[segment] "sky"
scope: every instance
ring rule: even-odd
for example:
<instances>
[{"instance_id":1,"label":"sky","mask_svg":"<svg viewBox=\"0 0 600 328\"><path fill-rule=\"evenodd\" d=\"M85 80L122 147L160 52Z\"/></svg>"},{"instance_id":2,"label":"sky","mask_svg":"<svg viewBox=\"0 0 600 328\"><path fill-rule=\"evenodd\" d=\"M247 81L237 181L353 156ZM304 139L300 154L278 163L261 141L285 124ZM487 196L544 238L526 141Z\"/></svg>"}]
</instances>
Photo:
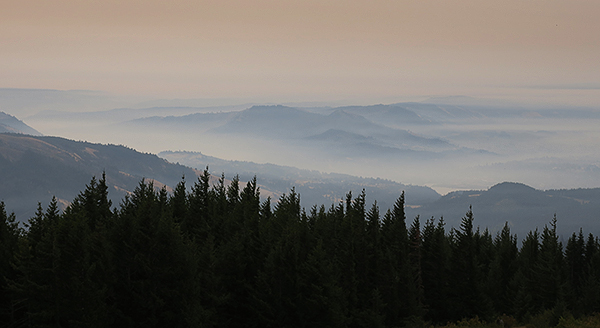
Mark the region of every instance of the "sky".
<instances>
[{"instance_id":1,"label":"sky","mask_svg":"<svg viewBox=\"0 0 600 328\"><path fill-rule=\"evenodd\" d=\"M0 88L36 88L66 90L98 90L121 95L135 95L162 98L241 98L259 101L324 101L344 99L357 103L384 103L407 97L430 95L463 95L504 98L514 97L539 102L570 102L596 106L600 100L600 0L391 0L368 1L348 0L220 0L216 1L184 0L165 1L151 0L3 0L0 12Z\"/></svg>"}]
</instances>

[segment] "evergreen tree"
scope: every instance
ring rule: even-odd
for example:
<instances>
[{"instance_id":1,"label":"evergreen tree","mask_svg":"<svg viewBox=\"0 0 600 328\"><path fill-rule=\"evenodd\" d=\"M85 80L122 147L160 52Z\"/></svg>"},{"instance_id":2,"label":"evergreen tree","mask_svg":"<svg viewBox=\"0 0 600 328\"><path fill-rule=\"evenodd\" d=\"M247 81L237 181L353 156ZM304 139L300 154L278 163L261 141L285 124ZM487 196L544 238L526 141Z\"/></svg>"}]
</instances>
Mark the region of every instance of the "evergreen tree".
<instances>
[{"instance_id":1,"label":"evergreen tree","mask_svg":"<svg viewBox=\"0 0 600 328\"><path fill-rule=\"evenodd\" d=\"M112 203L108 198L108 187L106 183L106 177L104 172L101 178L98 182L94 176L86 187L87 188L75 198L69 207L69 211L74 212L78 212L82 215L92 231L96 229L102 229L101 225L105 225L113 215L111 209Z\"/></svg>"},{"instance_id":2,"label":"evergreen tree","mask_svg":"<svg viewBox=\"0 0 600 328\"><path fill-rule=\"evenodd\" d=\"M113 302L114 322L116 326L160 327L168 325L181 326L200 324L205 318L196 294L197 265L193 245L185 239L168 211L167 200L154 190L153 185L142 181L130 197L126 198L117 212L111 226L110 237L115 250L114 259Z\"/></svg>"},{"instance_id":3,"label":"evergreen tree","mask_svg":"<svg viewBox=\"0 0 600 328\"><path fill-rule=\"evenodd\" d=\"M18 300L24 302L27 314L25 318L28 325L42 326L56 324L58 319L54 314L57 307L57 285L54 275L55 233L60 217L57 205L57 201L54 196L45 213L40 203L35 216L29 219L28 224L29 228L25 236L25 246L20 256L18 269L23 275L22 280L15 286L19 295Z\"/></svg>"},{"instance_id":4,"label":"evergreen tree","mask_svg":"<svg viewBox=\"0 0 600 328\"><path fill-rule=\"evenodd\" d=\"M371 289L377 289L381 286L379 282L382 258L381 249L382 248L381 241L381 229L379 209L376 200L366 215L366 241L367 267L367 275Z\"/></svg>"},{"instance_id":5,"label":"evergreen tree","mask_svg":"<svg viewBox=\"0 0 600 328\"><path fill-rule=\"evenodd\" d=\"M490 272L488 276L488 283L487 290L497 314L505 314L512 313L514 301L516 294L514 289L511 285L517 270L517 259L518 253L517 240L516 236L511 234L509 225L507 221L504 226L501 232L497 234L494 240L494 250L493 261L490 266Z\"/></svg>"},{"instance_id":6,"label":"evergreen tree","mask_svg":"<svg viewBox=\"0 0 600 328\"><path fill-rule=\"evenodd\" d=\"M18 272L15 268L15 266L19 249L20 239L22 233L19 227L14 214L7 215L4 202L0 202L0 322L11 323L15 323L18 319L16 313L20 306L19 304L15 304L16 296L13 290L8 286L18 279Z\"/></svg>"},{"instance_id":7,"label":"evergreen tree","mask_svg":"<svg viewBox=\"0 0 600 328\"><path fill-rule=\"evenodd\" d=\"M539 289L541 305L542 309L553 309L562 299L562 290L564 271L563 260L562 245L559 241L559 237L556 232L557 224L556 216L555 215L549 226L545 226L541 234L540 255L537 269Z\"/></svg>"},{"instance_id":8,"label":"evergreen tree","mask_svg":"<svg viewBox=\"0 0 600 328\"><path fill-rule=\"evenodd\" d=\"M570 311L576 315L581 315L584 308L582 304L584 300L580 297L583 293L584 282L587 280L588 273L586 269L585 252L585 240L582 229L577 236L574 232L568 240L565 250L565 260L567 267L567 282L565 290L565 294Z\"/></svg>"},{"instance_id":9,"label":"evergreen tree","mask_svg":"<svg viewBox=\"0 0 600 328\"><path fill-rule=\"evenodd\" d=\"M446 237L443 218L436 224L433 218L426 221L422 234L421 261L423 288L425 314L426 318L435 322L440 323L447 321L450 317L450 313L448 311L450 307L450 283L449 279L450 273L450 246Z\"/></svg>"},{"instance_id":10,"label":"evergreen tree","mask_svg":"<svg viewBox=\"0 0 600 328\"><path fill-rule=\"evenodd\" d=\"M583 313L587 314L600 312L600 241L590 233L586 241L584 257L585 261L585 270L586 274L582 286L581 304Z\"/></svg>"},{"instance_id":11,"label":"evergreen tree","mask_svg":"<svg viewBox=\"0 0 600 328\"><path fill-rule=\"evenodd\" d=\"M538 314L542 309L542 302L539 289L538 278L538 266L540 255L540 249L539 232L535 230L528 233L522 244L518 257L517 265L518 269L514 279L513 284L516 294L513 313L515 313L520 320L530 315Z\"/></svg>"},{"instance_id":12,"label":"evergreen tree","mask_svg":"<svg viewBox=\"0 0 600 328\"><path fill-rule=\"evenodd\" d=\"M417 300L417 289L412 275L409 258L409 247L408 234L404 209L404 193L402 193L392 208L384 215L381 232L383 249L382 250L383 261L382 266L382 275L380 281L381 286L379 289L385 308L386 325L391 326L398 326L402 325L405 319L420 312Z\"/></svg>"},{"instance_id":13,"label":"evergreen tree","mask_svg":"<svg viewBox=\"0 0 600 328\"><path fill-rule=\"evenodd\" d=\"M271 327L296 326L303 322L301 315L305 309L308 295L303 294L306 282L301 277L307 261L308 253L307 227L302 223L299 198L293 189L290 194L281 196L273 214L273 219L267 222L268 226L266 232L269 242L263 245L268 248L263 267L258 270L256 281L256 288L252 294L253 311L258 317L252 324L259 326Z\"/></svg>"},{"instance_id":14,"label":"evergreen tree","mask_svg":"<svg viewBox=\"0 0 600 328\"><path fill-rule=\"evenodd\" d=\"M454 320L479 316L486 315L487 307L486 301L483 296L481 282L482 272L478 262L477 245L477 241L480 237L479 233L474 233L473 226L474 217L471 207L464 218L462 219L460 229L455 231L455 236L453 242L451 269L452 299L453 299L452 310Z\"/></svg>"},{"instance_id":15,"label":"evergreen tree","mask_svg":"<svg viewBox=\"0 0 600 328\"><path fill-rule=\"evenodd\" d=\"M61 216L58 212L56 197L52 200L45 214L39 206L35 217L29 220L30 229L27 235L28 250L24 255L20 268L24 277L18 288L27 300L27 306L30 323L37 326L50 325L71 325L104 326L110 321L106 300L108 295L107 279L110 275L108 264L111 256L104 238L104 229L112 214L104 175L99 182L94 178L82 193L81 192Z\"/></svg>"},{"instance_id":16,"label":"evergreen tree","mask_svg":"<svg viewBox=\"0 0 600 328\"><path fill-rule=\"evenodd\" d=\"M177 212L183 212L183 219L181 225L183 231L190 236L190 238L200 243L212 236L217 232L216 225L219 224L216 219L216 215L212 212L214 207L214 193L209 192L210 188L210 175L207 168L198 179L192 188L188 197L184 197L184 189L180 182L171 200L173 204L174 212L174 217L177 221Z\"/></svg>"},{"instance_id":17,"label":"evergreen tree","mask_svg":"<svg viewBox=\"0 0 600 328\"><path fill-rule=\"evenodd\" d=\"M181 224L188 218L188 209L189 207L187 194L186 189L186 184L183 176L181 181L179 182L174 189L172 195L169 199L169 204L172 214L173 219L176 223Z\"/></svg>"},{"instance_id":18,"label":"evergreen tree","mask_svg":"<svg viewBox=\"0 0 600 328\"><path fill-rule=\"evenodd\" d=\"M570 237L564 250L556 231L556 217L541 232L529 232L519 249L508 224L493 238L487 229L474 228L474 216L471 208L462 219L460 227L446 233L443 218L436 222L432 217L423 224L417 216L407 230L403 194L381 218L376 201L367 212L365 191L355 198L348 192L345 201L329 207L313 205L308 215L300 206L300 196L293 190L279 199L272 209L270 198L262 203L256 177L242 187L237 175L226 187L224 174L213 187L206 169L188 194L183 178L171 194L144 181L113 211L104 174L100 180L93 179L63 213L59 213L57 199L53 198L46 210L39 203L36 213L27 223L28 231L20 230L13 215L6 215L4 203L0 204L0 323L12 326L53 327L88 326L112 326L289 327L387 327L410 326L421 319L439 323L478 316L487 320L494 315L514 315L521 319L542 314L556 324L565 306L577 316L600 311L600 242L591 234L585 239L582 230Z\"/></svg>"},{"instance_id":19,"label":"evergreen tree","mask_svg":"<svg viewBox=\"0 0 600 328\"><path fill-rule=\"evenodd\" d=\"M415 301L419 309L423 308L424 302L423 298L424 296L423 289L422 266L422 237L419 216L416 216L408 231L409 237L409 248L410 246L409 256L410 264L412 272L413 282L416 288ZM414 313L415 316L421 316L421 313Z\"/></svg>"},{"instance_id":20,"label":"evergreen tree","mask_svg":"<svg viewBox=\"0 0 600 328\"><path fill-rule=\"evenodd\" d=\"M248 323L255 323L257 314L253 311L250 299L253 292L254 280L261 265L260 254L262 250L258 241L259 231L259 215L260 203L259 192L255 180L249 182L240 194L239 179L236 175L228 187L224 189L223 178L215 188L217 207L224 205L222 217L222 234L220 243L215 244L217 253L215 267L215 272L224 283L222 287L227 298L219 310L219 316L227 319L227 325L233 326L248 325Z\"/></svg>"}]
</instances>

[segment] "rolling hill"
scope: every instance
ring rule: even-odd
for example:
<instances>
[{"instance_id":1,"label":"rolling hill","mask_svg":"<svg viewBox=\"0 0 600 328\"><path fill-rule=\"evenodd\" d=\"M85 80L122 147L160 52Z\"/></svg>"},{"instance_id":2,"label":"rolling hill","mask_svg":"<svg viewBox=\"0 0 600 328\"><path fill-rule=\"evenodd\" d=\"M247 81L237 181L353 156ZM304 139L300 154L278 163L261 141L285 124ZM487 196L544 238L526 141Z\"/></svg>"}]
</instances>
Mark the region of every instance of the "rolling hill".
<instances>
[{"instance_id":1,"label":"rolling hill","mask_svg":"<svg viewBox=\"0 0 600 328\"><path fill-rule=\"evenodd\" d=\"M407 217L412 218L418 215L424 219L434 218L439 220L442 216L448 226L458 227L461 219L471 206L475 217L474 225L482 229L489 228L492 233L499 232L507 221L513 233L517 233L519 240L523 238L527 232L537 229L541 231L552 219L556 214L558 223L558 231L565 237L574 232L578 232L580 228L586 233L592 232L597 235L600 231L599 221L600 213L600 188L584 189L538 190L521 183L509 182L504 182L493 186L487 190L473 190L452 192L431 203L419 207L407 208Z\"/></svg>"},{"instance_id":2,"label":"rolling hill","mask_svg":"<svg viewBox=\"0 0 600 328\"><path fill-rule=\"evenodd\" d=\"M153 179L156 186L175 186L185 175L189 181L195 181L196 171L184 166L170 163L152 154L144 154L123 146L105 145L74 141L56 137L47 137L5 133L0 136L0 200L5 202L8 211L14 211L19 220L25 221L34 214L38 201L47 204L55 195L63 205L71 201L85 186L93 176L99 177L105 171L110 190L109 194L115 206L121 199L138 185L142 178Z\"/></svg>"}]
</instances>

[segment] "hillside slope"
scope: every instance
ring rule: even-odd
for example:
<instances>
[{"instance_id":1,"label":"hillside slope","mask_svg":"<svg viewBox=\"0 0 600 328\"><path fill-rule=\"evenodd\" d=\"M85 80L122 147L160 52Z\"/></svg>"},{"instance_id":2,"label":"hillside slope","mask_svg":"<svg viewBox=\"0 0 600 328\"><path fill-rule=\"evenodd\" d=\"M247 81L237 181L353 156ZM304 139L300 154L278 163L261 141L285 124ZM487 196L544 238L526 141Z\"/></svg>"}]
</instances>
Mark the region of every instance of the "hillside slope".
<instances>
[{"instance_id":1,"label":"hillside slope","mask_svg":"<svg viewBox=\"0 0 600 328\"><path fill-rule=\"evenodd\" d=\"M170 163L152 154L144 154L123 146L94 144L86 142L79 142L56 137L45 137L16 134L0 134L0 200L5 202L8 211L14 211L20 221L25 221L34 214L38 201L47 204L53 196L57 197L64 206L86 187L93 175L99 178L104 171L110 188L109 193L114 205L118 205L121 199L138 185L142 178L153 179L156 186L175 186L184 175L187 181L196 181L196 171L184 166Z\"/></svg>"},{"instance_id":2,"label":"hillside slope","mask_svg":"<svg viewBox=\"0 0 600 328\"><path fill-rule=\"evenodd\" d=\"M345 199L345 195L350 191L356 197L364 189L367 197L367 201L370 205L375 199L382 211L391 208L402 192L406 191L406 203L413 205L430 203L442 197L431 188L423 186L407 185L389 180L358 177L344 174L332 173L324 173L317 171L299 169L294 167L269 164L259 164L251 162L235 161L227 161L197 152L165 151L157 154L165 159L199 169L203 169L208 166L213 172L225 172L229 174L239 174L241 181L249 180L256 175L259 183L270 191L270 195L276 199L283 193L288 193L292 187L301 195L301 205L308 209L315 205L323 205L327 207L333 204L338 204L341 200Z\"/></svg>"},{"instance_id":3,"label":"hillside slope","mask_svg":"<svg viewBox=\"0 0 600 328\"><path fill-rule=\"evenodd\" d=\"M18 133L34 135L41 135L41 133L32 128L26 124L22 121L11 115L0 111L0 133Z\"/></svg>"}]
</instances>

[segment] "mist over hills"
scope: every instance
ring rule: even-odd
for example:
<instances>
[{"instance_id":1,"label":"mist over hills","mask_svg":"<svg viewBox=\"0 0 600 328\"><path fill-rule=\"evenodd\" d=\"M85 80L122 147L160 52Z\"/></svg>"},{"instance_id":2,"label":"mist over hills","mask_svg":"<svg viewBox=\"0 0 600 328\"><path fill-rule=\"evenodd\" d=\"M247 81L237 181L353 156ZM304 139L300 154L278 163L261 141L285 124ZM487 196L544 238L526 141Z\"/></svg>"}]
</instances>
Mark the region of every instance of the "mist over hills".
<instances>
[{"instance_id":1,"label":"mist over hills","mask_svg":"<svg viewBox=\"0 0 600 328\"><path fill-rule=\"evenodd\" d=\"M463 97L438 97L419 102L407 102L361 106L350 104L331 105L310 103L280 105L244 103L238 104L182 100L145 102L107 97L100 93L82 91L22 90L2 89L0 93L0 104L5 112L15 115L44 135L55 135L74 140L88 140L95 144L119 144L148 153L178 150L208 154L226 161L251 162L297 168L327 174L341 173L351 176L373 177L382 181L395 181L404 185L426 186L442 194L458 190L485 190L501 181L518 181L539 190L564 190L580 188L597 188L600 184L600 129L600 109L591 107L526 105L490 99ZM460 219L468 207L461 204L455 213ZM263 186L264 194L286 192L286 187L271 191ZM409 205L420 205L424 211L427 203L413 204L408 193ZM220 173L220 168L211 166L211 172ZM476 217L480 205L474 204ZM236 172L223 169L227 175ZM314 200L323 198L324 192Z\"/></svg>"},{"instance_id":2,"label":"mist over hills","mask_svg":"<svg viewBox=\"0 0 600 328\"><path fill-rule=\"evenodd\" d=\"M198 169L209 167L211 172L223 172L227 174L239 174L241 181L248 181L257 176L259 184L268 191L268 196L272 197L275 202L282 194L287 193L293 188L299 193L302 206L308 209L315 205L325 205L327 209L345 199L345 195L349 192L356 196L364 189L369 203L376 201L383 211L390 209L404 190L407 194L406 198L407 204L423 204L433 202L441 196L431 188L422 186L408 185L388 180L371 178L358 177L345 174L333 173L327 173L311 170L304 170L293 167L240 161L229 161L206 155L199 152L165 151L157 155L170 161L178 163Z\"/></svg>"},{"instance_id":3,"label":"mist over hills","mask_svg":"<svg viewBox=\"0 0 600 328\"><path fill-rule=\"evenodd\" d=\"M39 114L43 112L67 113L101 111L105 111L117 108L129 107L136 104L139 100L133 97L116 96L105 92L92 90L71 90L37 89L0 88L0 107L3 111L27 120L30 116Z\"/></svg>"},{"instance_id":4,"label":"mist over hills","mask_svg":"<svg viewBox=\"0 0 600 328\"><path fill-rule=\"evenodd\" d=\"M212 131L219 133L234 134L247 134L255 136L270 137L280 139L307 138L330 131L343 131L370 138L376 138L393 142L397 145L407 147L435 147L448 148L453 146L440 138L426 138L404 130L389 127L372 122L363 116L340 109L335 110L326 115L315 113L301 109L278 105L279 106L254 106L228 117L224 113L216 114L206 114L202 115L210 120L210 116L219 115L223 119L227 120L223 125L215 127ZM180 118L181 121L186 121L191 117L185 116ZM172 118L173 122L177 118Z\"/></svg>"},{"instance_id":5,"label":"mist over hills","mask_svg":"<svg viewBox=\"0 0 600 328\"><path fill-rule=\"evenodd\" d=\"M279 197L293 188L301 195L303 206L338 204L349 191L357 195L365 188L371 201L376 199L382 208L388 209L404 190L411 192L408 200L415 204L420 204L438 199L439 195L429 187L409 186L387 180L362 178L341 174L330 174L268 164L227 161L197 153L184 153L166 152L160 154L171 162L152 154L141 153L125 146L99 144L70 140L62 138L0 133L0 142L0 198L6 205L8 210L15 212L20 220L26 220L34 214L38 201L47 204L54 195L64 206L82 191L93 176L99 177L105 171L113 205L117 205L125 195L133 191L142 179L152 180L157 187L167 186L168 191L185 177L188 187L196 181L196 177L208 166L213 175L212 182L216 181L221 173L226 174L226 183L235 175L239 175L243 183L257 176L262 198L271 197L275 203ZM192 169L190 163L198 169Z\"/></svg>"},{"instance_id":6,"label":"mist over hills","mask_svg":"<svg viewBox=\"0 0 600 328\"><path fill-rule=\"evenodd\" d=\"M162 152L158 156L133 150L124 146L96 144L59 138L2 133L0 140L0 200L5 202L8 210L16 213L19 220L24 221L33 215L39 202L46 205L53 195L58 198L62 206L66 206L89 182L92 176L98 177L105 171L110 190L109 195L115 206L145 178L154 182L156 187L174 187L184 176L189 188L201 171L208 166L214 183L223 172L228 180L238 174L242 183L257 176L262 198L271 197L275 203L279 197L293 188L300 194L302 205L308 210L314 205L327 207L343 202L348 191L355 195L365 190L369 207L376 200L380 210L384 211L391 207L402 191L406 191L406 206L407 220L411 221L418 215L423 221L433 217L438 220L443 216L448 228L457 226L471 205L475 214L475 225L495 233L508 221L512 231L522 237L527 232L537 228L541 229L556 213L558 220L558 229L561 234L569 234L581 228L586 232L599 233L600 188L584 189L538 190L521 183L500 183L486 190L474 190L458 191L441 196L429 187L402 184L390 180L357 177L345 174L327 173L277 165L225 160L195 152Z\"/></svg>"},{"instance_id":7,"label":"mist over hills","mask_svg":"<svg viewBox=\"0 0 600 328\"><path fill-rule=\"evenodd\" d=\"M42 135L40 133L26 124L22 121L11 115L7 114L3 112L0 112L0 133L20 133L32 135Z\"/></svg>"},{"instance_id":8,"label":"mist over hills","mask_svg":"<svg viewBox=\"0 0 600 328\"><path fill-rule=\"evenodd\" d=\"M185 132L204 132L228 138L251 138L259 140L278 141L291 147L298 146L329 156L345 157L352 156L359 158L370 157L401 158L405 160L413 160L419 158L441 158L460 148L441 138L423 136L406 130L375 123L363 116L340 109L336 109L326 115L302 109L278 105L279 106L254 106L238 112L200 113L177 117L158 117L142 118L121 123L122 128L131 128L142 129L150 127L174 134Z\"/></svg>"},{"instance_id":9,"label":"mist over hills","mask_svg":"<svg viewBox=\"0 0 600 328\"><path fill-rule=\"evenodd\" d=\"M413 111L399 104L397 105L388 105L378 104L380 105L364 106L345 106L334 110L365 116L364 117L376 123L383 124L391 124L399 126L402 126L418 124L431 124L435 123L430 119L419 115Z\"/></svg>"}]
</instances>

